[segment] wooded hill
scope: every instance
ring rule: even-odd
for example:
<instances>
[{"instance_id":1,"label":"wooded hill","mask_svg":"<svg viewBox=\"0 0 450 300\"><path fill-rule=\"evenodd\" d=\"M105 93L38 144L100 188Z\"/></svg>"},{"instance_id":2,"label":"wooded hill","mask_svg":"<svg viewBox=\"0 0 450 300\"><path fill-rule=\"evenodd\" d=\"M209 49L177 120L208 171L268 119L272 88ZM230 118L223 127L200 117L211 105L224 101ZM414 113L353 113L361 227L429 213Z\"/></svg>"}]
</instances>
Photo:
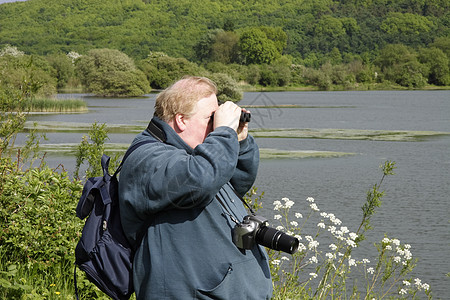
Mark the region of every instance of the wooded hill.
<instances>
[{"instance_id":1,"label":"wooded hill","mask_svg":"<svg viewBox=\"0 0 450 300\"><path fill-rule=\"evenodd\" d=\"M265 26L280 28L286 33L287 41L283 50L283 54L292 56L294 64L310 58L325 55L337 49L342 54L354 54L372 57L387 44L402 44L414 48L425 47L437 38L450 36L450 1L445 0L247 0L103 0L30 0L23 2L0 4L0 48L8 43L29 54L47 55L54 53L75 51L82 54L93 48L104 48L117 49L136 59L145 58L152 51L160 51L174 57L182 57L199 62L202 58L198 51L198 45L214 30L222 29L228 32L240 32L250 27Z\"/></svg>"}]
</instances>

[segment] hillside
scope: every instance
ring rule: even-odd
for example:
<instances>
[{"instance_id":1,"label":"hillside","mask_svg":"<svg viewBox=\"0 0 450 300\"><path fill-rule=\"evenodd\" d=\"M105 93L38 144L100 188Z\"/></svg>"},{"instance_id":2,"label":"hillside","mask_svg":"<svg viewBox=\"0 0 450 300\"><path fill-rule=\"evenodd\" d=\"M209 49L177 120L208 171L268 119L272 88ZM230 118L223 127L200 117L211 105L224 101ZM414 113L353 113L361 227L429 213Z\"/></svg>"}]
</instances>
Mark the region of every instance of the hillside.
<instances>
[{"instance_id":1,"label":"hillside","mask_svg":"<svg viewBox=\"0 0 450 300\"><path fill-rule=\"evenodd\" d=\"M246 27L261 26L281 27L287 35L287 45L283 52L295 58L306 58L312 55L326 54L336 48L342 53L361 54L370 53L392 43L401 43L414 48L426 46L434 41L436 37L450 37L450 1L446 0L353 0L334 1L330 0L257 0L250 1L237 0L145 0L30 0L23 2L0 4L0 48L8 43L29 54L46 55L52 53L76 51L82 54L93 48L105 48L118 49L135 58L145 58L150 51L160 51L172 56L196 60L194 47L210 30L221 29L238 32Z\"/></svg>"}]
</instances>

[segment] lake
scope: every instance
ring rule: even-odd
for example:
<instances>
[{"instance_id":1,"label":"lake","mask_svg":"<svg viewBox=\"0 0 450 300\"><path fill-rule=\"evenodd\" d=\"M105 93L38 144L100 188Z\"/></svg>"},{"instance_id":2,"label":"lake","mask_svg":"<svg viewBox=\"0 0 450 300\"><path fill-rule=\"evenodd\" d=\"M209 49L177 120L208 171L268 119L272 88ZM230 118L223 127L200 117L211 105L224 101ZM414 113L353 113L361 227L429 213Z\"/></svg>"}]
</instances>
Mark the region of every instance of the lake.
<instances>
[{"instance_id":1,"label":"lake","mask_svg":"<svg viewBox=\"0 0 450 300\"><path fill-rule=\"evenodd\" d=\"M358 259L374 254L372 244L381 240L386 232L390 238L397 238L403 243L410 243L414 258L420 258L413 275L430 284L435 299L450 299L450 278L445 275L450 272L450 136L450 91L353 91L349 92L297 92L245 93L240 105L252 107L251 129L306 129L319 132L319 136L303 136L291 138L256 137L259 148L289 151L351 153L351 155L323 156L313 156L304 158L262 159L259 172L255 186L264 193L262 214L271 219L274 214L272 202L286 196L296 202L295 210L306 215L308 206L305 198L312 196L321 210L334 213L351 231L355 231L361 220L361 207L365 201L367 191L382 178L379 166L389 159L396 162L396 175L387 178L381 188L385 193L383 203L371 220L374 229L367 233L360 252L355 250L353 257ZM151 94L143 98L123 99L102 99L83 94L67 94L59 97L82 97L88 104L90 112L82 114L37 114L30 117L30 121L43 122L55 125L71 123L75 127L95 121L109 125L138 125L144 129L152 115L155 95ZM85 133L73 132L48 132L46 144L78 144ZM74 170L75 158L50 152L48 160L51 165L62 163L70 171ZM109 135L111 143L128 145L136 133L115 133ZM407 131L419 135L409 139L396 138L394 132ZM306 226L304 233L315 228L317 223ZM424 137L419 132L432 132L432 136ZM323 130L331 131L332 135L324 135ZM434 135L441 132L448 134Z\"/></svg>"}]
</instances>

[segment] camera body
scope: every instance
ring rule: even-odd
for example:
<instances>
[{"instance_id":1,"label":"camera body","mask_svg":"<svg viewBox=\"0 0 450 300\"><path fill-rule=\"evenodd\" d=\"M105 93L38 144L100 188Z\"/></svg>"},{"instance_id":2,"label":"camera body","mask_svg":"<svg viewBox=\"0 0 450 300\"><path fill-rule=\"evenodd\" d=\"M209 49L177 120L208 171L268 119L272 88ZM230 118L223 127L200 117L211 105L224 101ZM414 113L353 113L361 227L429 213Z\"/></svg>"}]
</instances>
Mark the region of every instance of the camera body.
<instances>
[{"instance_id":1,"label":"camera body","mask_svg":"<svg viewBox=\"0 0 450 300\"><path fill-rule=\"evenodd\" d=\"M262 216L254 215L248 215L244 217L243 221L235 225L232 232L233 243L240 249L252 249L257 244L279 251L283 251L292 254L298 250L299 243L298 239L268 226L268 220Z\"/></svg>"},{"instance_id":2,"label":"camera body","mask_svg":"<svg viewBox=\"0 0 450 300\"><path fill-rule=\"evenodd\" d=\"M241 249L249 249L253 248L256 243L256 234L262 226L267 226L268 222L266 218L260 216L254 215L246 215L241 223L236 224L233 230L233 241L236 246Z\"/></svg>"}]
</instances>

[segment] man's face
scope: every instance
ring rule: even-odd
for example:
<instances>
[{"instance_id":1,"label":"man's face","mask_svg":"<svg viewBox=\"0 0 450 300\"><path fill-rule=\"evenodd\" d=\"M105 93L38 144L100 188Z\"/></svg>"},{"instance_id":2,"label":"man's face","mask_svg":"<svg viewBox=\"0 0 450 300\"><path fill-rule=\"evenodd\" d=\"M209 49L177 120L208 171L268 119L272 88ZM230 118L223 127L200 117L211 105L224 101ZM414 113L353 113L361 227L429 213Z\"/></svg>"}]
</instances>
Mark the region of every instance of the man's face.
<instances>
[{"instance_id":1,"label":"man's face","mask_svg":"<svg viewBox=\"0 0 450 300\"><path fill-rule=\"evenodd\" d=\"M211 116L218 108L218 103L216 95L212 94L211 96L204 98L200 99L197 103L195 108L194 113L189 119L185 119L186 129L181 136L184 141L192 148L194 149L195 147L203 142L208 134L213 131L213 124Z\"/></svg>"}]
</instances>

